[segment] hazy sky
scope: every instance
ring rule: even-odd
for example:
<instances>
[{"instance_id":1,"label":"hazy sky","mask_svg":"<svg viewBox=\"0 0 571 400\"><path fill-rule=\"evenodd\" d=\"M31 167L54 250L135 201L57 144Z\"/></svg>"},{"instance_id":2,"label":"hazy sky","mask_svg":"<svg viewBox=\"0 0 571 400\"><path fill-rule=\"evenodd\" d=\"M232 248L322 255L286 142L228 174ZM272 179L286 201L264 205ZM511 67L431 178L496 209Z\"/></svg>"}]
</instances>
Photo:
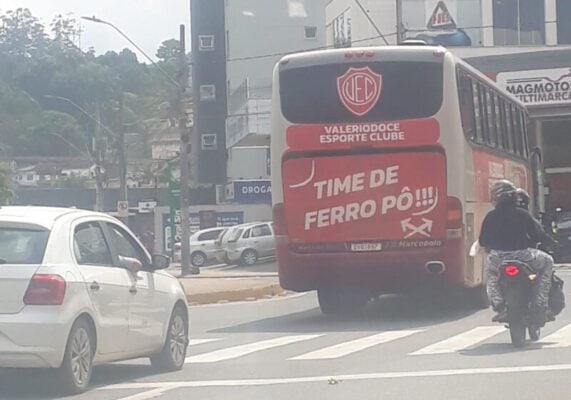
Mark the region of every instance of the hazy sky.
<instances>
[{"instance_id":1,"label":"hazy sky","mask_svg":"<svg viewBox=\"0 0 571 400\"><path fill-rule=\"evenodd\" d=\"M118 27L150 55L154 57L156 50L162 41L172 38L178 38L179 24L185 24L189 34L190 26L190 0L0 0L0 11L4 12L8 10L21 7L30 9L33 15L41 19L46 26L56 14L74 13L77 17L84 16L95 16L101 19L111 22ZM81 47L86 50L93 45L97 53L104 53L108 50L120 50L126 47L131 48L129 43L110 27L85 21L81 21L83 32L81 40ZM140 60L144 61L141 55Z\"/></svg>"}]
</instances>

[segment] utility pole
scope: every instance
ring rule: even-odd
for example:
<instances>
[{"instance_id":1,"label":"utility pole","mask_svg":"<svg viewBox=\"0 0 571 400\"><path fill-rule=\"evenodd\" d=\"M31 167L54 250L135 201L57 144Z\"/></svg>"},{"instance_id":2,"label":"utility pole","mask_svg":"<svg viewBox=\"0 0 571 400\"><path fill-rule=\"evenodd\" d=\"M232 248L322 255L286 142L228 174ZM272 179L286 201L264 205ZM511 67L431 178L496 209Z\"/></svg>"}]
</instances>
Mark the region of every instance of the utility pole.
<instances>
[{"instance_id":1,"label":"utility pole","mask_svg":"<svg viewBox=\"0 0 571 400\"><path fill-rule=\"evenodd\" d=\"M190 225L189 204L190 188L189 181L190 179L189 168L190 132L186 115L186 104L189 70L186 56L185 33L185 26L180 24L180 46L178 64L178 78L177 99L179 118L180 142L180 202L181 224L181 271L182 275L191 274L200 274L198 267L191 266L190 259Z\"/></svg>"},{"instance_id":2,"label":"utility pole","mask_svg":"<svg viewBox=\"0 0 571 400\"><path fill-rule=\"evenodd\" d=\"M405 39L404 34L402 7L403 6L402 1L403 0L396 0L396 24L397 40L397 44L400 44Z\"/></svg>"},{"instance_id":3,"label":"utility pole","mask_svg":"<svg viewBox=\"0 0 571 400\"><path fill-rule=\"evenodd\" d=\"M125 97L123 92L122 94L121 92L119 102L119 129L118 134L116 139L117 153L119 168L120 190L119 201L128 201L127 172L127 160L125 150L125 135L124 112L124 101ZM128 216L124 222L126 223L128 220Z\"/></svg>"},{"instance_id":4,"label":"utility pole","mask_svg":"<svg viewBox=\"0 0 571 400\"><path fill-rule=\"evenodd\" d=\"M96 104L95 129L94 140L92 144L92 151L94 156L93 158L95 163L94 170L96 186L95 211L101 212L104 211L103 186L104 174L103 167L105 150L101 144L101 124L100 105L98 101Z\"/></svg>"}]
</instances>

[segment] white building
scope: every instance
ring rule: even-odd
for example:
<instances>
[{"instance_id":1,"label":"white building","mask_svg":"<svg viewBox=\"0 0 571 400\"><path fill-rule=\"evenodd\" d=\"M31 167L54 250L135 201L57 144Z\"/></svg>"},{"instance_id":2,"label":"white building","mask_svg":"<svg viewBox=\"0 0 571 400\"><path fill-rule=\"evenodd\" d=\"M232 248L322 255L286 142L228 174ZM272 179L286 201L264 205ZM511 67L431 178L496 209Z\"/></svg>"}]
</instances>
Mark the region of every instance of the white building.
<instances>
[{"instance_id":1,"label":"white building","mask_svg":"<svg viewBox=\"0 0 571 400\"><path fill-rule=\"evenodd\" d=\"M237 145L248 136L270 135L269 117L271 108L271 85L273 68L276 62L285 54L298 51L321 48L325 45L325 8L327 0L232 0L226 2L226 44L228 95L228 113L226 134L227 138L227 148ZM250 138L249 145L266 144L266 140L262 138L260 144ZM228 176L232 176L229 170Z\"/></svg>"}]
</instances>

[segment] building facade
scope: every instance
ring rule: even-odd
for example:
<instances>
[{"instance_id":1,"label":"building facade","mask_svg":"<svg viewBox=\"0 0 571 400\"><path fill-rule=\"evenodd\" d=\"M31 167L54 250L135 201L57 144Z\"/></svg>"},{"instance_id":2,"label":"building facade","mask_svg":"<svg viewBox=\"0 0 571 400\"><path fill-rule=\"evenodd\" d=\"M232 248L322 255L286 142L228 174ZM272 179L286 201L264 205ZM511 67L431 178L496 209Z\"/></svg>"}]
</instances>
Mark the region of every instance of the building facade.
<instances>
[{"instance_id":1,"label":"building facade","mask_svg":"<svg viewBox=\"0 0 571 400\"><path fill-rule=\"evenodd\" d=\"M325 14L326 0L227 0L225 9L226 53L227 60L226 69L228 96L228 115L226 121L226 143L228 159L227 168L228 183L224 191L224 196L228 201L257 202L270 202L264 188L269 184L269 151L272 78L274 66L283 55L294 52L322 48L326 45L325 28ZM246 192L251 191L252 196L239 196L242 191ZM234 187L238 193L234 196ZM265 193L256 193L261 189Z\"/></svg>"}]
</instances>

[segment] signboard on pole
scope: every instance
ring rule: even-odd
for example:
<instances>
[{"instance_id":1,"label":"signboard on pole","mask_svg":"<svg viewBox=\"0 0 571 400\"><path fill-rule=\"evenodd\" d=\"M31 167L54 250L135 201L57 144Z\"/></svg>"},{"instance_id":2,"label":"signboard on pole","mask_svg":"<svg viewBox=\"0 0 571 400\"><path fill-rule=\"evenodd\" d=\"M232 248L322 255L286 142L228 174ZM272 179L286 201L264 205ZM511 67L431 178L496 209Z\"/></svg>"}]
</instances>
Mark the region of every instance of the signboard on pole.
<instances>
[{"instance_id":1,"label":"signboard on pole","mask_svg":"<svg viewBox=\"0 0 571 400\"><path fill-rule=\"evenodd\" d=\"M117 206L117 214L119 218L127 218L129 213L129 205L128 201L118 201Z\"/></svg>"}]
</instances>

